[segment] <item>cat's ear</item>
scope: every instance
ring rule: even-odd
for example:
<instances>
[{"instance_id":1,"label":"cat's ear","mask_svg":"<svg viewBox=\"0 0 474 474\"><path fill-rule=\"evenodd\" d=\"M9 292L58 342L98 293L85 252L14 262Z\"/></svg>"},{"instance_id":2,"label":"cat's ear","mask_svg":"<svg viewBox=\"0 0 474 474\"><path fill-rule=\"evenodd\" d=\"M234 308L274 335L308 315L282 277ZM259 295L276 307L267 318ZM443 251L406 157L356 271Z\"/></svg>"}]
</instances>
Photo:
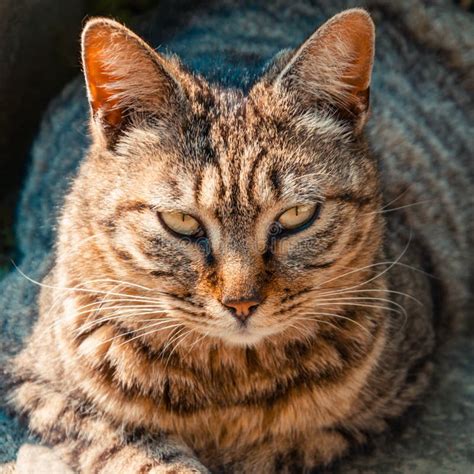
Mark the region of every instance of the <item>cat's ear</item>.
<instances>
[{"instance_id":1,"label":"cat's ear","mask_svg":"<svg viewBox=\"0 0 474 474\"><path fill-rule=\"evenodd\" d=\"M322 26L293 53L274 80L275 87L282 88L287 92L296 94L298 102L306 112L309 109L325 108L344 119L352 122L356 131L360 131L365 123L369 108L369 94L374 52L375 28L369 15L364 9L349 9L335 16Z\"/></svg>"},{"instance_id":2,"label":"cat's ear","mask_svg":"<svg viewBox=\"0 0 474 474\"><path fill-rule=\"evenodd\" d=\"M82 58L93 125L108 144L112 144L131 118L141 114L169 115L182 95L182 91L177 77L180 73L176 64L160 55L130 30L113 20L98 18L87 21L82 36Z\"/></svg>"}]
</instances>

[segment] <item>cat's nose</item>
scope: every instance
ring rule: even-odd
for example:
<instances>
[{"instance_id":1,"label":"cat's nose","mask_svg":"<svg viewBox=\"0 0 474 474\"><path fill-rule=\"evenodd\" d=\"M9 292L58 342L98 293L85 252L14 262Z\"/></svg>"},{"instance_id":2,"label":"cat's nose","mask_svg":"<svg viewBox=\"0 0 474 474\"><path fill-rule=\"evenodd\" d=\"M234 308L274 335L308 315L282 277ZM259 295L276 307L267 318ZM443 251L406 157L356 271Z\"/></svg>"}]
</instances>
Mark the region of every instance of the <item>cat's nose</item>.
<instances>
[{"instance_id":1,"label":"cat's nose","mask_svg":"<svg viewBox=\"0 0 474 474\"><path fill-rule=\"evenodd\" d=\"M240 320L241 322L245 322L255 311L263 299L257 295L253 295L252 298L246 299L237 299L229 297L224 297L221 302L230 309L233 316Z\"/></svg>"}]
</instances>

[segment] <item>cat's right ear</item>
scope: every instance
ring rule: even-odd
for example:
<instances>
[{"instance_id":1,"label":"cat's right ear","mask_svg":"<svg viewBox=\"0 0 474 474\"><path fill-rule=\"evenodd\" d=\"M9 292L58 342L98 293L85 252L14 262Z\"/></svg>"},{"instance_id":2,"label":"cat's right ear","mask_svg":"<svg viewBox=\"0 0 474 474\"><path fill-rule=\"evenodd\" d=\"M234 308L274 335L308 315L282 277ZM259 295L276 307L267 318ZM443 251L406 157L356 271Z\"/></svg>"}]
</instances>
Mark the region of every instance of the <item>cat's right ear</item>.
<instances>
[{"instance_id":1,"label":"cat's right ear","mask_svg":"<svg viewBox=\"0 0 474 474\"><path fill-rule=\"evenodd\" d=\"M150 115L169 116L176 107L176 103L184 96L178 78L180 71L176 63L158 54L140 38L121 24L110 19L96 18L88 21L82 33L82 60L91 112L94 135L103 141L106 146L112 146L120 134L134 118Z\"/></svg>"},{"instance_id":2,"label":"cat's right ear","mask_svg":"<svg viewBox=\"0 0 474 474\"><path fill-rule=\"evenodd\" d=\"M369 14L363 9L356 8L344 11L330 19L291 54L280 59L280 69L274 79L274 85L278 90L296 96L298 105L304 112L323 109L332 116L352 124L355 132L359 132L365 123L369 109L369 94L374 53L375 29Z\"/></svg>"}]
</instances>

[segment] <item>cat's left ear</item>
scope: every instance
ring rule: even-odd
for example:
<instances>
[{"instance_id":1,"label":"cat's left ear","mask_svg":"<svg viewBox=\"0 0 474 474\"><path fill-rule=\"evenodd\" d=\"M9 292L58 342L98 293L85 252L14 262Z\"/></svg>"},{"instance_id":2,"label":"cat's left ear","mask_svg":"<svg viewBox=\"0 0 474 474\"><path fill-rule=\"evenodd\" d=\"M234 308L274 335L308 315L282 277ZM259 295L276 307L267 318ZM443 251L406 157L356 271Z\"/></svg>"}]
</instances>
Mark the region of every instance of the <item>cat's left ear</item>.
<instances>
[{"instance_id":1,"label":"cat's left ear","mask_svg":"<svg viewBox=\"0 0 474 474\"><path fill-rule=\"evenodd\" d=\"M296 94L297 102L305 111L322 108L352 123L356 132L360 131L365 123L369 108L369 94L374 52L375 30L373 22L367 12L362 9L349 9L335 16L322 26L293 53L273 80L274 87L287 93Z\"/></svg>"},{"instance_id":2,"label":"cat's left ear","mask_svg":"<svg viewBox=\"0 0 474 474\"><path fill-rule=\"evenodd\" d=\"M87 22L82 35L82 59L92 117L92 126L96 136L105 141L106 146L112 146L120 134L134 117L153 115L172 118L179 102L184 96L179 78L181 70L177 63L157 53L140 38L127 28L115 21L105 18L95 18Z\"/></svg>"}]
</instances>

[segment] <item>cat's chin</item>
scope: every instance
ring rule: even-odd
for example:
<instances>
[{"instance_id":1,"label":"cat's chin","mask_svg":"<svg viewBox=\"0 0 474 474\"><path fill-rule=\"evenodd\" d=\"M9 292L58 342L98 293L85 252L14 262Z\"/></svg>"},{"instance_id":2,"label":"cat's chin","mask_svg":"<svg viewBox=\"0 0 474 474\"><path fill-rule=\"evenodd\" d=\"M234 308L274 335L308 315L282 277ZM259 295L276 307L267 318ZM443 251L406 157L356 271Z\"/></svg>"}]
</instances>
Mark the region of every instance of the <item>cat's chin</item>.
<instances>
[{"instance_id":1,"label":"cat's chin","mask_svg":"<svg viewBox=\"0 0 474 474\"><path fill-rule=\"evenodd\" d=\"M220 336L221 339L227 344L234 346L254 346L263 340L265 336L263 335L247 332L237 333L232 333Z\"/></svg>"},{"instance_id":2,"label":"cat's chin","mask_svg":"<svg viewBox=\"0 0 474 474\"><path fill-rule=\"evenodd\" d=\"M270 330L258 330L251 328L240 328L235 330L222 332L216 336L226 344L233 346L246 346L244 347L254 346L261 342L266 338L276 333L276 331Z\"/></svg>"}]
</instances>

